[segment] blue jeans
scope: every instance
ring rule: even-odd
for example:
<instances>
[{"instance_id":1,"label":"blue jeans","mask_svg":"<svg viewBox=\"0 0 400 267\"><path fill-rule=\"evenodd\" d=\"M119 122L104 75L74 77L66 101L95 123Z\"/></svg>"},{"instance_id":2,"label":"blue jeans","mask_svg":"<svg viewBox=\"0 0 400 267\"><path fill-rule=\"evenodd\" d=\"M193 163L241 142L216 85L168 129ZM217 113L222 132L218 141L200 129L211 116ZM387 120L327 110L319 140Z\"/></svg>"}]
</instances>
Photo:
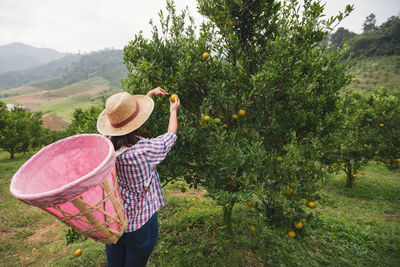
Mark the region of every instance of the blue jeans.
<instances>
[{"instance_id":1,"label":"blue jeans","mask_svg":"<svg viewBox=\"0 0 400 267\"><path fill-rule=\"evenodd\" d=\"M123 234L116 244L106 245L107 267L145 267L148 260L158 239L158 230L157 211L141 228L135 231L126 233Z\"/></svg>"}]
</instances>

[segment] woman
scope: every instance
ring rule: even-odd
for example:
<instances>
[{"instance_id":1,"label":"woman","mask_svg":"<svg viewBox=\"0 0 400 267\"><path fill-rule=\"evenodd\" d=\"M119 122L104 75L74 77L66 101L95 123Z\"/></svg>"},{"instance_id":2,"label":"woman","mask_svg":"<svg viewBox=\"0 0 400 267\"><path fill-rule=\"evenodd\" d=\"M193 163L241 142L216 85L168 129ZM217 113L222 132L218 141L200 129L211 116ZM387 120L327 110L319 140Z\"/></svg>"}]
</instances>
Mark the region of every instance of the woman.
<instances>
[{"instance_id":1,"label":"woman","mask_svg":"<svg viewBox=\"0 0 400 267\"><path fill-rule=\"evenodd\" d=\"M159 87L149 91L146 95L131 95L125 92L116 94L109 97L106 102L106 106L99 116L97 122L97 129L101 134L109 136L114 146L116 153L116 166L118 181L125 211L128 217L128 225L127 230L121 237L116 244L106 245L107 266L145 266L158 238L158 229L157 212L161 206L165 206L165 203L156 167L165 157L176 141L177 121L177 111L180 104L179 98L174 102L170 101L170 114L167 132L159 137L148 139L140 137L137 132L140 126L148 119L154 108L154 103L151 97L155 95L164 96L168 93Z\"/></svg>"}]
</instances>

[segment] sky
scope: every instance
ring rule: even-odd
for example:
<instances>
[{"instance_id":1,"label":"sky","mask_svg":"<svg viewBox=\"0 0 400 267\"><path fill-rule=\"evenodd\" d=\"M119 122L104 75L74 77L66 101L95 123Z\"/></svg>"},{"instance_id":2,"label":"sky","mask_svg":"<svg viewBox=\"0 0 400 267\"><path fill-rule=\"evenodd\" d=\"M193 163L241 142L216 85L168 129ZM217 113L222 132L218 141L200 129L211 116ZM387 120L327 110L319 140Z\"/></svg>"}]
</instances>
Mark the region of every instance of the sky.
<instances>
[{"instance_id":1,"label":"sky","mask_svg":"<svg viewBox=\"0 0 400 267\"><path fill-rule=\"evenodd\" d=\"M61 52L78 53L84 53L109 48L122 49L141 29L146 37L150 37L151 29L149 23L150 19L157 23L159 10L165 8L165 0L147 0L143 1L133 0L0 0L0 46L16 42L20 42L37 47L45 47L55 49ZM393 15L400 16L400 0L321 0L326 4L325 15L334 16L348 4L354 4L355 10L339 26L357 33L362 33L362 25L368 15L374 12L377 21L376 25L380 25ZM178 11L188 7L197 24L203 20L202 16L198 14L195 0L174 0Z\"/></svg>"}]
</instances>

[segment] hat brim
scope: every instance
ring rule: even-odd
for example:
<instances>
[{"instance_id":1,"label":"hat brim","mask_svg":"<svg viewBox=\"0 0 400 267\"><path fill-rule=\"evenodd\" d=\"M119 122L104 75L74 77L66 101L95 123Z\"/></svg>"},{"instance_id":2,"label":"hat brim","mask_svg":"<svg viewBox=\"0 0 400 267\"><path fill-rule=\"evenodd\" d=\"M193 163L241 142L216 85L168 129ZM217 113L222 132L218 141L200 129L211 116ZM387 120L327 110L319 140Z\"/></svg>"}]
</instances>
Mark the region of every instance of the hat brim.
<instances>
[{"instance_id":1,"label":"hat brim","mask_svg":"<svg viewBox=\"0 0 400 267\"><path fill-rule=\"evenodd\" d=\"M132 101L136 100L139 105L139 111L133 120L129 122L120 128L116 128L111 125L105 110L102 111L98 117L97 124L97 129L101 134L109 136L120 136L125 135L137 129L145 123L151 114L154 108L154 101L150 97L143 95L132 95Z\"/></svg>"}]
</instances>

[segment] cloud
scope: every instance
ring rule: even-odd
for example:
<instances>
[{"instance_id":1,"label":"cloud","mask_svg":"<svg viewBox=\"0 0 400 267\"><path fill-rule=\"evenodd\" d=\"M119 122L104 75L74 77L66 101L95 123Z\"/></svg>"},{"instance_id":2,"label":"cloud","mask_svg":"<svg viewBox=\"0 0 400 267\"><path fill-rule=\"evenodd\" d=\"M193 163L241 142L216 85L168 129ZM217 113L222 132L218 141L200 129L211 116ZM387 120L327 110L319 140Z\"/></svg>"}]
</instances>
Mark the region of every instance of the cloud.
<instances>
[{"instance_id":1,"label":"cloud","mask_svg":"<svg viewBox=\"0 0 400 267\"><path fill-rule=\"evenodd\" d=\"M150 36L151 29L148 23L151 18L157 23L159 10L165 8L165 0L147 0L143 1L121 0L44 0L37 1L26 0L0 0L0 45L16 42L23 42L38 47L47 47L56 49L63 52L87 52L108 47L121 48L128 43L139 30L143 30L145 36ZM361 32L362 24L366 16L375 12L378 26L392 15L396 15L400 10L400 0L355 0L351 1L341 0L328 0L326 13L330 16L335 15L340 10L344 10L346 4L355 3L356 9L340 26L347 28L356 32ZM176 0L177 11L189 6L192 15L199 25L202 18L197 12L195 0Z\"/></svg>"},{"instance_id":2,"label":"cloud","mask_svg":"<svg viewBox=\"0 0 400 267\"><path fill-rule=\"evenodd\" d=\"M80 51L85 52L102 49L106 47L121 48L128 43L139 30L150 32L149 22L152 17L157 22L159 10L165 8L165 0L157 0L136 1L128 0L82 0L78 1L52 0L31 1L27 0L0 0L1 4L0 17L0 22L2 26L0 30L0 44L5 44L13 42L23 42L34 46L54 48L61 51L76 52ZM195 0L186 1L176 1L177 8L182 9L187 5L191 6L191 10L195 13Z\"/></svg>"}]
</instances>

